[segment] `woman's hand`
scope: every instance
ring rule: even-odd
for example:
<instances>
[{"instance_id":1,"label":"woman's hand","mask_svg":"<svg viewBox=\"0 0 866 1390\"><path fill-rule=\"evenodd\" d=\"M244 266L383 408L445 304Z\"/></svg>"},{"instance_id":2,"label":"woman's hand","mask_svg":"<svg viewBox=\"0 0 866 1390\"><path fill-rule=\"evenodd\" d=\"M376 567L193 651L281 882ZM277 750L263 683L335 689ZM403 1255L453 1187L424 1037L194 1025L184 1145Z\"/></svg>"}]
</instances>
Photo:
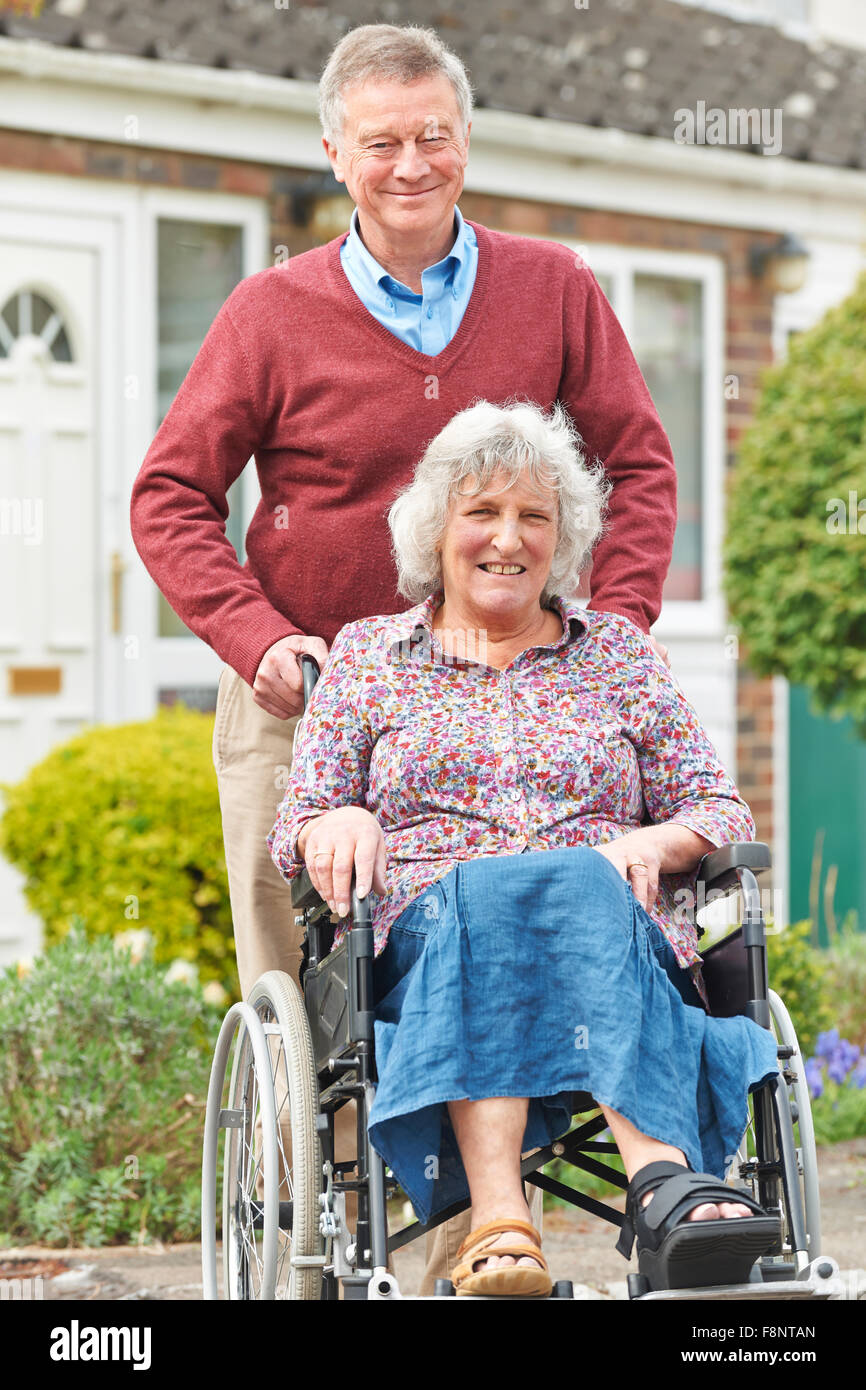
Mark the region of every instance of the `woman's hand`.
<instances>
[{"instance_id":1,"label":"woman's hand","mask_svg":"<svg viewBox=\"0 0 866 1390\"><path fill-rule=\"evenodd\" d=\"M660 848L656 842L643 840L644 831L636 831L604 844L593 847L611 862L626 882L630 884L637 900L648 913L657 899L659 875L662 869Z\"/></svg>"},{"instance_id":2,"label":"woman's hand","mask_svg":"<svg viewBox=\"0 0 866 1390\"><path fill-rule=\"evenodd\" d=\"M313 885L334 912L345 918L350 909L352 871L356 876L356 890L360 898L365 897L372 887L379 896L386 893L386 855L383 831L375 817L363 807L347 806L328 812L305 823L298 838L298 851L304 858Z\"/></svg>"},{"instance_id":3,"label":"woman's hand","mask_svg":"<svg viewBox=\"0 0 866 1390\"><path fill-rule=\"evenodd\" d=\"M716 847L713 842L684 826L670 822L636 830L604 844L592 847L609 859L620 874L631 886L635 896L642 907L649 913L658 896L659 873L687 872L695 868L702 857Z\"/></svg>"}]
</instances>

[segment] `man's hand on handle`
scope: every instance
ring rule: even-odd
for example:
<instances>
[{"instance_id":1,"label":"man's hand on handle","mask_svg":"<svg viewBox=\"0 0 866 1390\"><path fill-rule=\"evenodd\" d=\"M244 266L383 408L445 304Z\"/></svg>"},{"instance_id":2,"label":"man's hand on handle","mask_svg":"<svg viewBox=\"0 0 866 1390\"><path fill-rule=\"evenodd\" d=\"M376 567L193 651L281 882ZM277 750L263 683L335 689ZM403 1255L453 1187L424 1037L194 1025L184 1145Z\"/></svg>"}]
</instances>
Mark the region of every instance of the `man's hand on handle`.
<instances>
[{"instance_id":1,"label":"man's hand on handle","mask_svg":"<svg viewBox=\"0 0 866 1390\"><path fill-rule=\"evenodd\" d=\"M257 671L253 687L253 700L268 713L277 718L284 720L303 713L304 706L302 669L300 659L301 653L307 653L314 657L321 672L328 657L328 647L321 637L298 634L293 634L276 642L266 651Z\"/></svg>"}]
</instances>

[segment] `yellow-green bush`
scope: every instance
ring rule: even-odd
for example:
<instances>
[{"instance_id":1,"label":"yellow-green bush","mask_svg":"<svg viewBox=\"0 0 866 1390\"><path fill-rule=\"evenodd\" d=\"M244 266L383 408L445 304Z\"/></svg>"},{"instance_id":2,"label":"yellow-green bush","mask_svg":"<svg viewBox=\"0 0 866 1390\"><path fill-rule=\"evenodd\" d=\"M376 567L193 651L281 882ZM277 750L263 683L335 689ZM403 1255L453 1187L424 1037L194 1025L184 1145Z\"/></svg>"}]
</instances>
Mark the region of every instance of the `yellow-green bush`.
<instances>
[{"instance_id":1,"label":"yellow-green bush","mask_svg":"<svg viewBox=\"0 0 866 1390\"><path fill-rule=\"evenodd\" d=\"M812 1053L819 1033L830 1028L835 1021L834 1001L828 982L828 963L826 953L813 945L811 920L786 925L782 932L771 931L767 936L767 956L769 985L780 997L791 1017L804 1059ZM768 924L773 927L772 918Z\"/></svg>"},{"instance_id":2,"label":"yellow-green bush","mask_svg":"<svg viewBox=\"0 0 866 1390\"><path fill-rule=\"evenodd\" d=\"M82 925L89 937L146 927L153 936L156 963L181 959L196 963L202 983L215 979L236 995L237 977L217 786L211 755L213 717L177 705L144 722L92 727L52 751L16 785L1 784L8 805L0 825L0 851L24 874L27 902L44 924L46 945L60 940L72 925Z\"/></svg>"}]
</instances>

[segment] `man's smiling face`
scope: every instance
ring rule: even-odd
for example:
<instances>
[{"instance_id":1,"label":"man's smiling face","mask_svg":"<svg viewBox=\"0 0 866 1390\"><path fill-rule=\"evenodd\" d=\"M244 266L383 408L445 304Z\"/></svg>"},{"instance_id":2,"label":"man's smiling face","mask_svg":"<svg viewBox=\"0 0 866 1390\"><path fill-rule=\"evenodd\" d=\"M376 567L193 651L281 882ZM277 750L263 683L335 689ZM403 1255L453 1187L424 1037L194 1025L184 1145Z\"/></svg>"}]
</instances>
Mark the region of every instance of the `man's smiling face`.
<instances>
[{"instance_id":1,"label":"man's smiling face","mask_svg":"<svg viewBox=\"0 0 866 1390\"><path fill-rule=\"evenodd\" d=\"M345 119L339 147L324 143L336 178L344 183L357 208L362 229L375 229L387 244L404 239L416 244L451 229L453 209L462 191L470 137L464 133L455 91L448 77L438 74L405 84L393 81L369 82L344 90Z\"/></svg>"}]
</instances>

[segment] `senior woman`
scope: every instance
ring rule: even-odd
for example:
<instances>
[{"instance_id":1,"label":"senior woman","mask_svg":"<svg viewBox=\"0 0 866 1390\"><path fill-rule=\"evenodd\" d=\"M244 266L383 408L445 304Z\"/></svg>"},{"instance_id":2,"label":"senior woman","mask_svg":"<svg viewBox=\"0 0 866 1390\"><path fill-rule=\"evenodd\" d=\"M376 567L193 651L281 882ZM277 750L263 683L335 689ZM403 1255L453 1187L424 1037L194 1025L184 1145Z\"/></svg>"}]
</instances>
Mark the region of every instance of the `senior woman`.
<instances>
[{"instance_id":1,"label":"senior woman","mask_svg":"<svg viewBox=\"0 0 866 1390\"><path fill-rule=\"evenodd\" d=\"M298 731L290 780L267 845L288 881L305 867L340 920L335 945L345 932L353 871L360 896L370 893L375 945L377 1095L370 1116L370 1137L425 1221L468 1192L473 1223L453 1274L457 1292L544 1296L552 1285L520 1179L520 1153L549 1142L569 1129L571 1092L589 1091L609 1122L629 1178L626 1225L617 1247L628 1259L636 1233L641 1267L655 1288L740 1280L778 1232L778 1224L745 1194L719 1182L746 1126L748 1092L778 1070L772 1033L744 1017L715 1019L706 1012L695 925L678 908L676 893L691 884L700 857L715 846L753 837L754 822L685 697L646 637L627 617L584 609L571 596L602 527L606 483L599 468L586 466L572 422L559 404L547 415L530 403L479 403L459 413L433 440L389 514L401 591L416 607L347 624L338 633Z\"/></svg>"}]
</instances>

